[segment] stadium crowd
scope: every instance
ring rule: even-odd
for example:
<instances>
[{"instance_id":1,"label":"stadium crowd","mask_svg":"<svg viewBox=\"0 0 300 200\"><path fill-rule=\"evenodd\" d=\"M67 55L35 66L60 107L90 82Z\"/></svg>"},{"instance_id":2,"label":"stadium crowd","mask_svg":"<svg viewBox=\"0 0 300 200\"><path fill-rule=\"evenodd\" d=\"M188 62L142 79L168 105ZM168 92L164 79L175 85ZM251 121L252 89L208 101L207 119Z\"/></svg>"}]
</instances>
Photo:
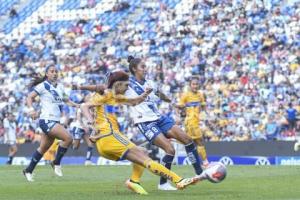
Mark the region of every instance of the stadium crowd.
<instances>
[{"instance_id":1,"label":"stadium crowd","mask_svg":"<svg viewBox=\"0 0 300 200\"><path fill-rule=\"evenodd\" d=\"M0 139L4 132L2 122L7 113L14 113L18 124L19 142L36 140L38 133L35 123L31 121L24 108L30 78L36 73L43 73L45 66L54 61L61 72L62 80L69 89L73 100L80 102L85 94L70 89L72 83L102 82L105 72L116 69L127 69L127 55L135 55L146 60L149 78L156 81L159 87L166 93L172 96L175 104L182 91L187 89L189 76L198 74L201 78L201 89L206 97L206 110L201 113L201 125L207 140L214 141L275 140L293 140L295 135L297 112L299 118L300 108L300 9L298 1L285 1L273 0L267 1L217 0L193 1L191 8L187 11L170 8L158 0L144 2L140 5L144 15L133 22L132 19L124 19L114 28L96 19L92 31L85 30L86 20L82 18L68 28L64 28L57 32L48 32L43 35L34 31L21 40L4 40L4 35L0 33L0 74ZM137 132L131 125L130 119L122 111L120 119L122 125L133 138L139 139ZM74 116L74 110L66 107L63 122L68 126ZM173 114L174 110L170 104L159 102L162 112ZM95 38L102 34L105 42L98 51L99 43ZM114 35L113 40L105 40L110 35ZM41 22L48 24L47 19ZM185 6L183 0L180 5ZM120 12L117 9L111 12Z\"/></svg>"}]
</instances>

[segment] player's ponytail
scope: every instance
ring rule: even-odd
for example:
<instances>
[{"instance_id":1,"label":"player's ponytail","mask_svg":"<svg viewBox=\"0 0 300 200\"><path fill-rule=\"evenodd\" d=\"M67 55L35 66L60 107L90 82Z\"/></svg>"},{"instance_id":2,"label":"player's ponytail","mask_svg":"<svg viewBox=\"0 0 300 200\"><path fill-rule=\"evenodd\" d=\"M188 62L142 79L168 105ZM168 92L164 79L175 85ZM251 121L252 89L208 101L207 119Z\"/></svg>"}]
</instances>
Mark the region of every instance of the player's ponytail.
<instances>
[{"instance_id":1,"label":"player's ponytail","mask_svg":"<svg viewBox=\"0 0 300 200\"><path fill-rule=\"evenodd\" d=\"M142 61L141 60L140 58L135 58L132 56L128 56L128 59L127 60L129 64L129 70L133 76L134 75L135 75L134 69L137 68L138 64Z\"/></svg>"},{"instance_id":2,"label":"player's ponytail","mask_svg":"<svg viewBox=\"0 0 300 200\"><path fill-rule=\"evenodd\" d=\"M31 88L46 80L47 78L47 76L45 75L43 76L39 74L34 74L34 76L32 80L29 85L29 88Z\"/></svg>"}]
</instances>

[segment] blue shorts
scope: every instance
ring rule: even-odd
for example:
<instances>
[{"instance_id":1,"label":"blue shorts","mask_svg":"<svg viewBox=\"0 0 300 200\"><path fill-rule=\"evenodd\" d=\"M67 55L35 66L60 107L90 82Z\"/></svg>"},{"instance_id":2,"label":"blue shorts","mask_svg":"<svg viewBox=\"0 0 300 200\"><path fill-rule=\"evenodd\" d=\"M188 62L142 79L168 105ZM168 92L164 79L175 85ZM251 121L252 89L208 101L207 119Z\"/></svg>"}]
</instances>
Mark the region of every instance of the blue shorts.
<instances>
[{"instance_id":1,"label":"blue shorts","mask_svg":"<svg viewBox=\"0 0 300 200\"><path fill-rule=\"evenodd\" d=\"M138 123L137 126L141 132L149 142L153 143L154 139L160 134L163 133L165 136L169 130L173 127L175 123L173 119L170 117L165 116L161 116L158 120L154 121Z\"/></svg>"},{"instance_id":2,"label":"blue shorts","mask_svg":"<svg viewBox=\"0 0 300 200\"><path fill-rule=\"evenodd\" d=\"M48 120L40 119L39 121L39 125L42 130L45 134L48 134L55 125L55 124L59 123L58 121Z\"/></svg>"},{"instance_id":3,"label":"blue shorts","mask_svg":"<svg viewBox=\"0 0 300 200\"><path fill-rule=\"evenodd\" d=\"M71 130L73 137L73 139L78 140L82 139L82 138L85 133L84 129L79 128L77 127L73 127L72 132Z\"/></svg>"}]
</instances>

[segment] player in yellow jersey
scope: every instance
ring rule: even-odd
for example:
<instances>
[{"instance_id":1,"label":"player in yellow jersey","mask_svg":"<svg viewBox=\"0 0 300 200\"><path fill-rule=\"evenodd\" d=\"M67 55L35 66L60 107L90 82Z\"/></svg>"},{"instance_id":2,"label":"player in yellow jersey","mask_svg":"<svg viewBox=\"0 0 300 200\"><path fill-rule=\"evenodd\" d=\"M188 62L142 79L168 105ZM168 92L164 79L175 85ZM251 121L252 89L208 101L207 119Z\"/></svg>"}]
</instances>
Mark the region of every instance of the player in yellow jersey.
<instances>
[{"instance_id":1,"label":"player in yellow jersey","mask_svg":"<svg viewBox=\"0 0 300 200\"><path fill-rule=\"evenodd\" d=\"M55 140L48 150L47 151L43 156L43 157L47 164L48 163L50 164L55 158L56 153L59 146L59 141L60 140L56 139Z\"/></svg>"},{"instance_id":2,"label":"player in yellow jersey","mask_svg":"<svg viewBox=\"0 0 300 200\"><path fill-rule=\"evenodd\" d=\"M183 93L177 106L177 108L184 109L185 109L186 115L184 123L185 128L187 133L193 140L197 146L197 150L202 160L204 168L208 165L207 155L203 142L203 133L200 129L200 111L205 109L206 104L204 95L199 90L199 77L195 76L192 76L190 82L190 88L187 92Z\"/></svg>"},{"instance_id":3,"label":"player in yellow jersey","mask_svg":"<svg viewBox=\"0 0 300 200\"><path fill-rule=\"evenodd\" d=\"M183 189L187 186L205 178L205 175L192 178L186 178L184 179L162 165L152 160L147 154L145 150L132 143L124 134L120 132L116 114L116 106L119 104L136 105L145 100L152 90L148 89L142 94L135 98L128 98L123 95L128 87L128 81L129 77L128 74L122 71L112 72L108 77L107 89L102 96L98 93L94 94L88 102L81 105L82 112L87 119L89 125L93 125L96 132L95 136L91 136L91 140L96 143L97 150L101 156L111 160L119 160L126 159L133 162L133 173L130 180L126 182L127 186L135 192L141 194L148 194L140 185L139 182L143 172L144 168L146 168L154 174L165 177L174 183L178 189ZM95 120L92 116L90 110L93 106L95 114L94 112Z\"/></svg>"}]
</instances>

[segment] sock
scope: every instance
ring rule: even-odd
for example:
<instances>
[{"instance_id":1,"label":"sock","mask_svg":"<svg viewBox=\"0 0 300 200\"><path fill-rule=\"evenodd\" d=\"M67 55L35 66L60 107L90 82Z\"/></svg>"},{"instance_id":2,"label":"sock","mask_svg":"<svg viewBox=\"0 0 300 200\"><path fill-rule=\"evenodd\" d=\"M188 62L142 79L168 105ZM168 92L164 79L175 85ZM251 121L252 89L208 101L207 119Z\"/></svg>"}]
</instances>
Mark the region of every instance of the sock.
<instances>
[{"instance_id":1,"label":"sock","mask_svg":"<svg viewBox=\"0 0 300 200\"><path fill-rule=\"evenodd\" d=\"M133 169L132 174L130 178L131 181L135 183L139 183L140 181L140 179L142 175L145 168L143 166L133 163Z\"/></svg>"},{"instance_id":2,"label":"sock","mask_svg":"<svg viewBox=\"0 0 300 200\"><path fill-rule=\"evenodd\" d=\"M88 147L86 156L86 160L91 160L93 147Z\"/></svg>"},{"instance_id":3,"label":"sock","mask_svg":"<svg viewBox=\"0 0 300 200\"><path fill-rule=\"evenodd\" d=\"M33 155L30 163L28 166L25 170L27 172L32 173L37 163L39 162L43 155L36 150Z\"/></svg>"},{"instance_id":4,"label":"sock","mask_svg":"<svg viewBox=\"0 0 300 200\"><path fill-rule=\"evenodd\" d=\"M145 167L154 174L165 177L171 181L176 184L177 183L181 180L182 180L182 177L179 176L175 173L168 169L162 165L150 159L146 161L145 160L144 165Z\"/></svg>"},{"instance_id":5,"label":"sock","mask_svg":"<svg viewBox=\"0 0 300 200\"><path fill-rule=\"evenodd\" d=\"M7 162L7 164L12 164L13 156L9 156Z\"/></svg>"},{"instance_id":6,"label":"sock","mask_svg":"<svg viewBox=\"0 0 300 200\"><path fill-rule=\"evenodd\" d=\"M57 152L55 160L53 162L54 165L60 165L62 157L63 157L67 150L68 149L60 146L59 145Z\"/></svg>"},{"instance_id":7,"label":"sock","mask_svg":"<svg viewBox=\"0 0 300 200\"><path fill-rule=\"evenodd\" d=\"M201 158L203 162L206 161L207 161L207 156L206 151L204 146L197 146L197 151Z\"/></svg>"},{"instance_id":8,"label":"sock","mask_svg":"<svg viewBox=\"0 0 300 200\"><path fill-rule=\"evenodd\" d=\"M200 159L199 155L193 142L192 143L185 145L185 150L186 148L187 155L194 168L196 174L199 175L201 174L203 170L202 169L201 167L202 163Z\"/></svg>"},{"instance_id":9,"label":"sock","mask_svg":"<svg viewBox=\"0 0 300 200\"><path fill-rule=\"evenodd\" d=\"M166 168L170 170L171 168L172 163L174 158L174 155L166 154L161 160L161 164L166 167ZM160 180L160 184L163 184L167 182L167 179L163 177L161 177Z\"/></svg>"}]
</instances>

